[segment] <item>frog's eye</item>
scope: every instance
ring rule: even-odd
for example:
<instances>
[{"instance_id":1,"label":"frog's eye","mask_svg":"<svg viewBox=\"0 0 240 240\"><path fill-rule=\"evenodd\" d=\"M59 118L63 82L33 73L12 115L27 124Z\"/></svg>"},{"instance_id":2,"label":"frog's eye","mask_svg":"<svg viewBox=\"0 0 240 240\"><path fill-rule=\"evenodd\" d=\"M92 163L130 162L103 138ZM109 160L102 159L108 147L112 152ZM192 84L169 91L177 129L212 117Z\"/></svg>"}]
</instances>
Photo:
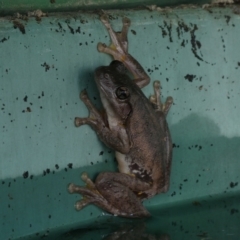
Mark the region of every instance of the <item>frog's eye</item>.
<instances>
[{"instance_id":1,"label":"frog's eye","mask_svg":"<svg viewBox=\"0 0 240 240\"><path fill-rule=\"evenodd\" d=\"M124 100L128 98L129 97L129 93L128 88L124 87L118 87L116 90L116 95L120 100Z\"/></svg>"}]
</instances>

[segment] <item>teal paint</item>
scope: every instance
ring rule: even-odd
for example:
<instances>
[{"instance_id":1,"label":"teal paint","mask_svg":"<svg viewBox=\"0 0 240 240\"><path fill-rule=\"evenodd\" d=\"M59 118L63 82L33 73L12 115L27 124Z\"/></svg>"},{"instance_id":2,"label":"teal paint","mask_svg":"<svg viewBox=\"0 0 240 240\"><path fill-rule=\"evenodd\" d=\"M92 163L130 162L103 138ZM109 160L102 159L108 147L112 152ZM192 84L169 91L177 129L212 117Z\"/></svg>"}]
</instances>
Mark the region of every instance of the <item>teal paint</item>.
<instances>
[{"instance_id":1,"label":"teal paint","mask_svg":"<svg viewBox=\"0 0 240 240\"><path fill-rule=\"evenodd\" d=\"M100 142L93 131L87 126L75 128L73 122L75 116L88 116L88 111L79 99L79 92L85 87L96 106L101 106L99 96L93 78L93 72L96 67L109 64L111 57L97 52L96 46L99 41L109 43L109 37L96 14L57 14L44 18L39 23L32 17L27 22L19 20L24 26L25 34L13 26L12 22L4 18L0 20L0 135L0 186L1 194L0 221L2 239L12 239L37 233L48 234L59 228L66 231L75 226L83 227L97 220L105 219L105 213L93 206L89 206L79 212L74 211L73 205L81 196L67 194L67 185L71 182L82 184L80 177L81 172L87 171L93 179L101 171L117 170L113 153ZM230 214L232 209L239 210L233 199L238 199L240 187L239 180L240 131L238 127L239 117L239 108L238 101L240 92L239 79L240 74L239 37L240 29L239 16L232 13L232 9L220 9L210 12L201 9L189 10L174 10L168 13L141 11L110 11L111 15L116 19L112 20L114 27L120 29L122 16L128 16L132 22L129 34L129 51L142 64L153 80L161 80L163 99L170 95L174 98L174 104L169 114L168 119L174 144L174 154L170 189L168 193L157 196L143 203L155 214L156 221L165 222L161 216L175 216L178 225L183 220L183 215L177 209L195 202L200 202L203 214L211 206L218 205L220 210L223 206L217 202L225 201L228 208L212 215L214 219L229 215L229 223L239 224L239 213ZM237 234L235 225L230 229L218 222L219 231L225 230ZM148 97L153 91L152 84L144 88L144 92ZM166 230L170 229L171 219L167 219L168 224L162 225ZM193 216L195 209L191 207L188 216ZM155 227L150 223L148 230ZM164 208L169 209L170 213L165 212Z\"/></svg>"}]
</instances>

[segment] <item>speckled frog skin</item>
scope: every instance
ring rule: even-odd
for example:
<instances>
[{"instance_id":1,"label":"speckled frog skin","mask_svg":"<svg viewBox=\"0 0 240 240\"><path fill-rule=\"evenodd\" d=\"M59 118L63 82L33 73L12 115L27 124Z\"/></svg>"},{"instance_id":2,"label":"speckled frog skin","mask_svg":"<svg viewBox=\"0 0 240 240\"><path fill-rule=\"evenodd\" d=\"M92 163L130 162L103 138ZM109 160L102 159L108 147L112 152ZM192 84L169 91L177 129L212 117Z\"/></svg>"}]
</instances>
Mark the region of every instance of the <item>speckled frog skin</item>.
<instances>
[{"instance_id":1,"label":"speckled frog skin","mask_svg":"<svg viewBox=\"0 0 240 240\"><path fill-rule=\"evenodd\" d=\"M82 195L83 199L77 202L75 206L78 211L88 204L92 203L112 214L117 216L130 217L145 217L150 216L149 212L142 206L142 200L150 198L159 193L166 192L169 187L169 183L172 153L172 144L169 129L166 120L166 116L173 102L170 96L163 105L160 100L160 82L154 81L154 94L148 100L140 89L149 83L150 79L139 63L128 53L128 47L127 34L130 23L129 18L123 18L123 27L121 32L115 32L112 28L106 15L102 15L101 20L108 31L112 42L109 48L103 43L98 43L98 51L113 55L114 61L108 66L101 66L95 70L95 80L100 93L101 100L105 111L104 115L95 108L88 97L86 90L81 92L80 97L90 111L89 117L85 118L75 118L75 125L78 127L84 124L90 125L96 132L101 140L110 148L115 150L117 159L119 172L103 172L99 174L94 182L88 177L87 173L82 173L82 179L87 185L83 187L70 184L68 189L70 193L78 193ZM133 80L129 76L129 72L133 76Z\"/></svg>"}]
</instances>

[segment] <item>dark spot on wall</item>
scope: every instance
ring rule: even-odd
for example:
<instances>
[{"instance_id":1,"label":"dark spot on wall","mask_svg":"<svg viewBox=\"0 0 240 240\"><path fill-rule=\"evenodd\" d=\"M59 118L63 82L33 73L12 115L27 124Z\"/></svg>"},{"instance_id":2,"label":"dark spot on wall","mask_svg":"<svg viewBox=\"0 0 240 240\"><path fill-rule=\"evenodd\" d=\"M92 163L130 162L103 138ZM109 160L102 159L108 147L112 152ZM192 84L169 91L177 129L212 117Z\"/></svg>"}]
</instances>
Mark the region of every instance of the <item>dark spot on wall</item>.
<instances>
[{"instance_id":1,"label":"dark spot on wall","mask_svg":"<svg viewBox=\"0 0 240 240\"><path fill-rule=\"evenodd\" d=\"M57 1L54 0L50 0L50 3L53 4Z\"/></svg>"},{"instance_id":2,"label":"dark spot on wall","mask_svg":"<svg viewBox=\"0 0 240 240\"><path fill-rule=\"evenodd\" d=\"M237 186L238 184L238 182L233 183L232 181L230 184L231 189L232 188L233 188Z\"/></svg>"},{"instance_id":3,"label":"dark spot on wall","mask_svg":"<svg viewBox=\"0 0 240 240\"><path fill-rule=\"evenodd\" d=\"M192 82L195 77L196 79L196 75L191 74L187 74L184 78L190 82Z\"/></svg>"},{"instance_id":4,"label":"dark spot on wall","mask_svg":"<svg viewBox=\"0 0 240 240\"><path fill-rule=\"evenodd\" d=\"M31 112L32 111L30 107L27 107L26 110L26 112Z\"/></svg>"},{"instance_id":5,"label":"dark spot on wall","mask_svg":"<svg viewBox=\"0 0 240 240\"><path fill-rule=\"evenodd\" d=\"M104 152L102 150L99 154L100 155L98 156L103 155Z\"/></svg>"},{"instance_id":6,"label":"dark spot on wall","mask_svg":"<svg viewBox=\"0 0 240 240\"><path fill-rule=\"evenodd\" d=\"M62 24L58 22L59 29L63 29L62 25L60 25Z\"/></svg>"},{"instance_id":7,"label":"dark spot on wall","mask_svg":"<svg viewBox=\"0 0 240 240\"><path fill-rule=\"evenodd\" d=\"M227 15L224 16L226 20L227 25L228 24L229 24L231 17Z\"/></svg>"},{"instance_id":8,"label":"dark spot on wall","mask_svg":"<svg viewBox=\"0 0 240 240\"><path fill-rule=\"evenodd\" d=\"M173 148L179 148L180 146L175 144L174 142L172 145Z\"/></svg>"},{"instance_id":9,"label":"dark spot on wall","mask_svg":"<svg viewBox=\"0 0 240 240\"><path fill-rule=\"evenodd\" d=\"M8 40L10 37L8 35L8 38L5 37L0 40L1 44L2 43Z\"/></svg>"},{"instance_id":10,"label":"dark spot on wall","mask_svg":"<svg viewBox=\"0 0 240 240\"><path fill-rule=\"evenodd\" d=\"M70 30L70 33L73 34L74 34L74 30L69 24L67 25Z\"/></svg>"},{"instance_id":11,"label":"dark spot on wall","mask_svg":"<svg viewBox=\"0 0 240 240\"><path fill-rule=\"evenodd\" d=\"M13 23L15 29L18 28L22 34L25 34L26 33L25 28L23 24L17 20L14 20Z\"/></svg>"},{"instance_id":12,"label":"dark spot on wall","mask_svg":"<svg viewBox=\"0 0 240 240\"><path fill-rule=\"evenodd\" d=\"M68 164L68 168L72 169L73 165L74 164L70 163Z\"/></svg>"},{"instance_id":13,"label":"dark spot on wall","mask_svg":"<svg viewBox=\"0 0 240 240\"><path fill-rule=\"evenodd\" d=\"M201 47L201 43L197 40L196 41L196 37L195 33L197 29L198 31L198 28L196 24L195 25L194 23L193 28L190 32L191 37L191 41L192 49L191 49L195 57L200 60L203 61L202 57L199 56L197 52L197 50Z\"/></svg>"},{"instance_id":14,"label":"dark spot on wall","mask_svg":"<svg viewBox=\"0 0 240 240\"><path fill-rule=\"evenodd\" d=\"M26 96L23 98L24 102L27 102L28 97Z\"/></svg>"},{"instance_id":15,"label":"dark spot on wall","mask_svg":"<svg viewBox=\"0 0 240 240\"><path fill-rule=\"evenodd\" d=\"M46 72L50 69L50 65L45 62L44 63L40 65L43 67L45 67L45 72Z\"/></svg>"},{"instance_id":16,"label":"dark spot on wall","mask_svg":"<svg viewBox=\"0 0 240 240\"><path fill-rule=\"evenodd\" d=\"M165 27L163 27L159 25L158 24L159 27L162 31L162 37L165 38L163 37L167 36L167 31L163 28Z\"/></svg>"},{"instance_id":17,"label":"dark spot on wall","mask_svg":"<svg viewBox=\"0 0 240 240\"><path fill-rule=\"evenodd\" d=\"M231 209L230 213L231 211L231 215L236 214L234 213L239 213L239 210L237 209Z\"/></svg>"},{"instance_id":18,"label":"dark spot on wall","mask_svg":"<svg viewBox=\"0 0 240 240\"><path fill-rule=\"evenodd\" d=\"M171 197L175 196L176 194L175 190L171 195Z\"/></svg>"},{"instance_id":19,"label":"dark spot on wall","mask_svg":"<svg viewBox=\"0 0 240 240\"><path fill-rule=\"evenodd\" d=\"M135 35L136 35L136 31L132 29L131 32Z\"/></svg>"},{"instance_id":20,"label":"dark spot on wall","mask_svg":"<svg viewBox=\"0 0 240 240\"><path fill-rule=\"evenodd\" d=\"M176 29L179 40L180 38L180 36L184 33L182 32L187 32L191 29L182 21L178 21L178 27Z\"/></svg>"},{"instance_id":21,"label":"dark spot on wall","mask_svg":"<svg viewBox=\"0 0 240 240\"><path fill-rule=\"evenodd\" d=\"M81 33L81 29L80 26L74 31L77 33Z\"/></svg>"},{"instance_id":22,"label":"dark spot on wall","mask_svg":"<svg viewBox=\"0 0 240 240\"><path fill-rule=\"evenodd\" d=\"M182 47L185 47L185 40L183 40L181 44Z\"/></svg>"},{"instance_id":23,"label":"dark spot on wall","mask_svg":"<svg viewBox=\"0 0 240 240\"><path fill-rule=\"evenodd\" d=\"M23 173L23 178L26 178L24 179L28 178L29 174L27 170L26 172Z\"/></svg>"}]
</instances>

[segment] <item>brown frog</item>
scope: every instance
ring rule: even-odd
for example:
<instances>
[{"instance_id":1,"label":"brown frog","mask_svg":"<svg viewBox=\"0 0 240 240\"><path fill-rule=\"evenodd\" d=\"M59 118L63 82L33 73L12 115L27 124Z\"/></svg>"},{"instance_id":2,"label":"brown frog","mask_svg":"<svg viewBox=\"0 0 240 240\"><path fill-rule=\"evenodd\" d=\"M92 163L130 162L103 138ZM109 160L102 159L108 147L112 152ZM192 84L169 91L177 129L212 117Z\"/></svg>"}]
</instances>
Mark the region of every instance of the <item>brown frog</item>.
<instances>
[{"instance_id":1,"label":"brown frog","mask_svg":"<svg viewBox=\"0 0 240 240\"><path fill-rule=\"evenodd\" d=\"M148 100L140 89L147 85L151 80L138 62L128 53L128 47L127 34L130 23L129 18L123 18L123 27L121 32L114 32L106 15L100 18L106 27L113 42L109 48L104 44L98 43L98 51L112 55L115 60L108 66L101 66L95 70L95 80L100 93L101 100L106 114L103 114L93 106L85 89L81 92L80 97L90 111L89 117L85 118L75 118L75 125L78 127L84 124L90 125L96 132L101 140L110 148L115 150L118 163L119 172L103 172L99 174L94 182L88 177L87 173L82 173L82 180L86 183L85 187L70 184L68 188L70 193L78 193L82 195L83 199L77 202L75 206L78 211L88 204L92 203L114 215L126 217L145 217L150 216L149 212L142 206L142 200L150 198L159 193L166 192L169 187L169 183L172 153L172 144L169 129L166 120L166 116L171 106L173 101L171 97L167 98L166 102L162 104L160 98L160 81L154 81L154 94ZM133 75L133 81L129 76L129 72Z\"/></svg>"}]
</instances>

